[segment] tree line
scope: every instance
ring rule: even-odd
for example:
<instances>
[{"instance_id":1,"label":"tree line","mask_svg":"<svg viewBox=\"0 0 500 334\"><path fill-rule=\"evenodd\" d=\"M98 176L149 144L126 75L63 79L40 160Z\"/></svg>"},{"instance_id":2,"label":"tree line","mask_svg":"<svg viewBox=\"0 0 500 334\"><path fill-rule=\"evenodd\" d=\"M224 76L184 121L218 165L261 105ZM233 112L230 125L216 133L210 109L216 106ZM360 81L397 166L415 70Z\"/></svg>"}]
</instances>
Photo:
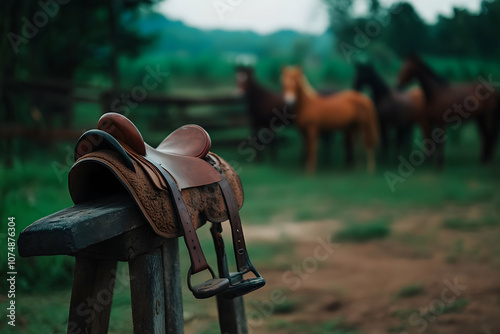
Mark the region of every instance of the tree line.
<instances>
[{"instance_id":1,"label":"tree line","mask_svg":"<svg viewBox=\"0 0 500 334\"><path fill-rule=\"evenodd\" d=\"M337 38L336 43L338 49L345 57L354 57L376 46L386 48L400 57L404 57L413 53L422 53L433 56L474 58L485 59L498 59L500 55L500 45L496 31L497 25L500 20L500 0L482 0L479 12L471 12L466 9L454 8L453 13L450 17L439 15L435 23L425 22L410 2L401 2L385 8L378 0L368 0L368 13L360 16L353 16L353 10L354 0L324 0L328 7L331 22L330 26Z\"/></svg>"}]
</instances>

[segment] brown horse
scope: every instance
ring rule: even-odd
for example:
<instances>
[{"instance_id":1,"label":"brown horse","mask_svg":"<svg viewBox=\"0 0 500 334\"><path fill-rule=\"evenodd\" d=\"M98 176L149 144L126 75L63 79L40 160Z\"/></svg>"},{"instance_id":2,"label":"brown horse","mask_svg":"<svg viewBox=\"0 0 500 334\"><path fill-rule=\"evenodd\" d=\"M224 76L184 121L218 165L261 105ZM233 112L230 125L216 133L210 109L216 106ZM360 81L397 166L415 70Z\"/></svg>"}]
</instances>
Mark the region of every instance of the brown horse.
<instances>
[{"instance_id":1,"label":"brown horse","mask_svg":"<svg viewBox=\"0 0 500 334\"><path fill-rule=\"evenodd\" d=\"M425 110L423 114L423 121L424 135L427 142L433 144L438 155L438 166L442 166L444 162L444 144L446 140L445 129L447 124L456 129L465 121L474 118L477 122L482 142L481 162L486 163L492 161L494 150L494 145L498 131L498 126L500 118L498 95L492 86L486 83L451 84L437 74L417 56L414 55L406 59L399 74L397 86L402 87L415 79L419 81L426 99Z\"/></svg>"},{"instance_id":2,"label":"brown horse","mask_svg":"<svg viewBox=\"0 0 500 334\"><path fill-rule=\"evenodd\" d=\"M374 150L378 143L378 123L374 104L368 97L358 92L351 90L339 92L331 96L320 96L310 85L300 68L291 66L284 68L282 72L282 82L286 102L294 105L296 113L295 123L302 133L306 146L307 155L306 162L306 168L309 173L313 173L316 168L318 138L321 132L333 130L345 130L347 138L352 138L353 131L360 131L362 135L364 144L367 154L367 165L370 172L374 171L375 167ZM352 146L352 142L346 145Z\"/></svg>"},{"instance_id":3,"label":"brown horse","mask_svg":"<svg viewBox=\"0 0 500 334\"><path fill-rule=\"evenodd\" d=\"M276 117L282 113L287 113L294 114L293 107L289 105L287 106L281 93L276 93L270 90L259 83L254 73L254 69L246 66L237 66L236 71L237 87L239 92L244 95L247 105L247 110L251 127L251 133L254 138L259 138L259 133L268 129L284 128L284 126L294 123L292 119L281 121L281 117ZM279 152L278 147L279 143L278 133L274 133L273 139L265 146L269 148L269 152L272 159L276 160ZM331 140L330 133L322 133L322 138L326 151L330 152ZM263 156L263 150L255 149L255 156L258 160L262 160ZM329 95L338 92L330 89L319 93L323 95ZM325 155L326 159L329 156ZM264 147L263 145L257 147Z\"/></svg>"}]
</instances>

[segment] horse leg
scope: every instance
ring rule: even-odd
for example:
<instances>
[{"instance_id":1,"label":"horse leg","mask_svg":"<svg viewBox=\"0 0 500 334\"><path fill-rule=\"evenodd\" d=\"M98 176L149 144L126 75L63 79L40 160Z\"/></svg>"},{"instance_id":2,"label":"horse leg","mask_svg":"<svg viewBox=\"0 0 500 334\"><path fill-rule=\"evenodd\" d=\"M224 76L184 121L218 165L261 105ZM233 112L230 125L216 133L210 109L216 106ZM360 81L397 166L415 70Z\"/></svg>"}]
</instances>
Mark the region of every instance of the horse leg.
<instances>
[{"instance_id":1,"label":"horse leg","mask_svg":"<svg viewBox=\"0 0 500 334\"><path fill-rule=\"evenodd\" d=\"M375 158L374 149L370 148L366 148L367 160L367 169L370 174L372 174L375 172L376 166Z\"/></svg>"},{"instance_id":2,"label":"horse leg","mask_svg":"<svg viewBox=\"0 0 500 334\"><path fill-rule=\"evenodd\" d=\"M305 129L306 143L307 156L306 161L306 170L308 174L314 174L316 169L317 157L317 149L319 132L318 129L312 126L310 126Z\"/></svg>"},{"instance_id":3,"label":"horse leg","mask_svg":"<svg viewBox=\"0 0 500 334\"><path fill-rule=\"evenodd\" d=\"M491 149L492 139L489 133L486 118L486 114L481 114L476 117L476 121L478 126L479 133L481 138L481 155L480 159L481 163L485 164L485 163L489 162Z\"/></svg>"},{"instance_id":4,"label":"horse leg","mask_svg":"<svg viewBox=\"0 0 500 334\"><path fill-rule=\"evenodd\" d=\"M354 161L353 157L354 155L353 151L354 143L354 132L352 128L348 128L345 132L344 144L345 146L345 159L347 167L351 168L353 165Z\"/></svg>"},{"instance_id":5,"label":"horse leg","mask_svg":"<svg viewBox=\"0 0 500 334\"><path fill-rule=\"evenodd\" d=\"M303 128L299 128L300 136L301 134L303 144L301 150L299 160L300 163L302 163L307 160L307 148L308 150L307 143L307 133L305 129Z\"/></svg>"},{"instance_id":6,"label":"horse leg","mask_svg":"<svg viewBox=\"0 0 500 334\"><path fill-rule=\"evenodd\" d=\"M437 163L438 167L440 170L443 169L444 165L444 149L446 141L445 141L441 143L436 143L437 159ZM446 131L446 126L444 125L440 125L436 127L444 132L443 133L447 132ZM442 136L445 137L445 135Z\"/></svg>"},{"instance_id":7,"label":"horse leg","mask_svg":"<svg viewBox=\"0 0 500 334\"><path fill-rule=\"evenodd\" d=\"M381 145L380 156L381 160L386 161L388 160L389 154L389 131L387 123L382 121L381 123L380 121L380 131Z\"/></svg>"},{"instance_id":8,"label":"horse leg","mask_svg":"<svg viewBox=\"0 0 500 334\"><path fill-rule=\"evenodd\" d=\"M498 137L500 133L500 96L498 96L498 100L496 109L495 110L492 118L493 122L492 126L490 130L489 143L489 151L487 157L487 162L491 162L492 161L494 157L498 139Z\"/></svg>"},{"instance_id":9,"label":"horse leg","mask_svg":"<svg viewBox=\"0 0 500 334\"><path fill-rule=\"evenodd\" d=\"M432 128L430 122L427 120L421 122L421 126L422 130L423 138L424 141L432 142L431 136L431 132ZM435 153L437 149L435 147L433 151L432 149L432 152L428 152L427 157L427 161L432 161L435 155Z\"/></svg>"},{"instance_id":10,"label":"horse leg","mask_svg":"<svg viewBox=\"0 0 500 334\"><path fill-rule=\"evenodd\" d=\"M262 128L257 124L253 124L252 127L251 135L254 140L256 141L260 140L258 138L259 130ZM260 146L256 146L254 147L256 152L255 159L257 162L262 163L263 161L263 151L264 150L260 149Z\"/></svg>"},{"instance_id":11,"label":"horse leg","mask_svg":"<svg viewBox=\"0 0 500 334\"><path fill-rule=\"evenodd\" d=\"M331 131L325 131L321 133L321 141L323 142L325 154L324 155L324 161L327 165L331 162L332 142L332 135L333 135Z\"/></svg>"},{"instance_id":12,"label":"horse leg","mask_svg":"<svg viewBox=\"0 0 500 334\"><path fill-rule=\"evenodd\" d=\"M277 136L275 132L274 133L273 131L274 137L270 143L269 144L269 150L271 157L271 162L272 164L276 164L278 160L278 155L279 151L277 148L278 145L277 140Z\"/></svg>"},{"instance_id":13,"label":"horse leg","mask_svg":"<svg viewBox=\"0 0 500 334\"><path fill-rule=\"evenodd\" d=\"M411 139L413 136L413 126L410 122L410 124L401 125L397 127L397 140L396 153L398 156L401 155L407 155L411 150Z\"/></svg>"}]
</instances>

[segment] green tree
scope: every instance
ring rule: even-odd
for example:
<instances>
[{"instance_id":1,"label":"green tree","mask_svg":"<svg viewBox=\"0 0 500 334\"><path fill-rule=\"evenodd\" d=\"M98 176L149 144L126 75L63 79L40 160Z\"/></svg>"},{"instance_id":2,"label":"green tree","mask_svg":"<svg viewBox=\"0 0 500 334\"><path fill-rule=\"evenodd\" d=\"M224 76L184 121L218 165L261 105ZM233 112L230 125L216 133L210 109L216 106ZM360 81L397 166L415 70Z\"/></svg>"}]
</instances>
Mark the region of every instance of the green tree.
<instances>
[{"instance_id":1,"label":"green tree","mask_svg":"<svg viewBox=\"0 0 500 334\"><path fill-rule=\"evenodd\" d=\"M84 82L89 78L97 74L110 79L114 87L119 87L118 55L135 56L152 38L140 36L130 28L140 8L149 7L158 0L97 0L75 1L47 0L36 1L20 0L3 0L0 5L0 33L2 39L0 43L0 81L5 83L1 90L4 115L0 115L7 122L19 121L26 122L34 118L38 122L41 117L30 117L25 99L14 98L15 86L11 83L20 80L39 81L27 91L25 87L18 91L27 92L32 104L46 116L47 122L52 124L53 113L62 113L65 126L70 126L72 119L72 87L75 82ZM49 80L52 88L48 89Z\"/></svg>"},{"instance_id":2,"label":"green tree","mask_svg":"<svg viewBox=\"0 0 500 334\"><path fill-rule=\"evenodd\" d=\"M138 9L153 4L157 0L100 0L72 1L62 4L55 0L37 1L3 0L2 5L2 15L0 19L0 27L2 27L2 40L0 52L2 59L0 60L1 72L5 75L6 70L9 77L36 78L46 78L72 80L77 69L84 69L83 73L110 72L113 59L117 55L135 55L151 40L140 36L129 28L131 19L133 20Z\"/></svg>"},{"instance_id":3,"label":"green tree","mask_svg":"<svg viewBox=\"0 0 500 334\"><path fill-rule=\"evenodd\" d=\"M385 29L382 37L387 45L398 55L403 57L416 52L420 53L428 50L428 46L429 34L428 27L410 3L403 2L395 5L392 9L391 23Z\"/></svg>"}]
</instances>

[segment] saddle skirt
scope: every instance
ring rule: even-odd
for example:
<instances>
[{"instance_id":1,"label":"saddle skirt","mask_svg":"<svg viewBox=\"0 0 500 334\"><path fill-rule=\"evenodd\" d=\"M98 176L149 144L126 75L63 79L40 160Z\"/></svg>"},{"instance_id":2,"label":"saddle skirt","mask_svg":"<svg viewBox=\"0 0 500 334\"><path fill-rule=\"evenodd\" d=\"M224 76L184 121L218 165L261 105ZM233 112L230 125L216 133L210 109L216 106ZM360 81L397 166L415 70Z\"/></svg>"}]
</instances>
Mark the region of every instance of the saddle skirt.
<instances>
[{"instance_id":1,"label":"saddle skirt","mask_svg":"<svg viewBox=\"0 0 500 334\"><path fill-rule=\"evenodd\" d=\"M86 201L119 193L128 193L131 197L144 217L158 235L168 238L178 237L183 235L181 224L177 219L175 204L171 197L171 193L161 179L139 161L139 157L134 157L134 152L121 142L131 159L112 149L105 148L94 150L80 156L72 167L69 173L69 191L75 205ZM214 183L182 189L181 194L190 214L195 229L201 227L207 220L214 223L219 223L228 220L228 212L219 184ZM239 177L231 166L216 154L210 152L203 158L193 158L205 162L213 167L212 172L224 175L232 190L238 209L242 207L244 198L242 185ZM130 166L130 161L134 167ZM175 181L179 184L183 182ZM148 146L149 150L153 150Z\"/></svg>"}]
</instances>

